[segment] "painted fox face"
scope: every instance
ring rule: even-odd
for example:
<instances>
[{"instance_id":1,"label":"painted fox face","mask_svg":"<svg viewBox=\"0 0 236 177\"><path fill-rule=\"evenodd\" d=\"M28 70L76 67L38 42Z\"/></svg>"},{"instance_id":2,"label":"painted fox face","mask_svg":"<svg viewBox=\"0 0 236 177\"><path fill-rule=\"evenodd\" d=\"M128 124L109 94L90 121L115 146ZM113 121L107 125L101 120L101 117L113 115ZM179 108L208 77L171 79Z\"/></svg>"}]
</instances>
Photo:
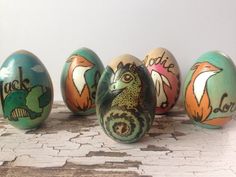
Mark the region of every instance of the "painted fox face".
<instances>
[{"instance_id":1,"label":"painted fox face","mask_svg":"<svg viewBox=\"0 0 236 177\"><path fill-rule=\"evenodd\" d=\"M199 62L201 63L196 63L191 69L191 70L195 70L196 74L197 73L207 72L205 71L210 72L216 73L221 71L222 69L219 68L213 65L208 62Z\"/></svg>"},{"instance_id":2,"label":"painted fox face","mask_svg":"<svg viewBox=\"0 0 236 177\"><path fill-rule=\"evenodd\" d=\"M76 67L76 66L87 67L92 68L94 64L93 63L78 55L74 55L70 57L67 61L68 62L72 62L73 66Z\"/></svg>"}]
</instances>

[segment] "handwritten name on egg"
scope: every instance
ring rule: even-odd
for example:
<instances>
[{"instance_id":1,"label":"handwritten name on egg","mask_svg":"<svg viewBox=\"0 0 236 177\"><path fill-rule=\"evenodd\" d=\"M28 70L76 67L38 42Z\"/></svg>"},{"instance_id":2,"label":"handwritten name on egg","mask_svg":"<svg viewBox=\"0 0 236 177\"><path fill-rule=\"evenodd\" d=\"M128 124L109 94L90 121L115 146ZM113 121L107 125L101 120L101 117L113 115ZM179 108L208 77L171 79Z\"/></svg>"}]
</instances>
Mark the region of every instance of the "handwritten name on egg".
<instances>
[{"instance_id":1,"label":"handwritten name on egg","mask_svg":"<svg viewBox=\"0 0 236 177\"><path fill-rule=\"evenodd\" d=\"M213 110L214 113L222 112L220 113L232 112L236 111L236 106L234 102L226 103L225 100L228 96L227 92L226 94L225 92L222 96L218 107Z\"/></svg>"},{"instance_id":2,"label":"handwritten name on egg","mask_svg":"<svg viewBox=\"0 0 236 177\"><path fill-rule=\"evenodd\" d=\"M2 90L3 89L6 94L10 93L12 91L19 89L23 89L28 90L27 86L30 82L29 79L23 77L22 67L18 67L19 76L19 80L13 80L12 82L8 82L4 84L3 85L3 81L0 82L0 86Z\"/></svg>"},{"instance_id":3,"label":"handwritten name on egg","mask_svg":"<svg viewBox=\"0 0 236 177\"><path fill-rule=\"evenodd\" d=\"M166 56L165 55L166 52L164 51L161 56L153 58L149 58L149 54L148 56L147 54L144 60L144 61L148 61L149 59L149 61L148 65L150 66L159 64L163 66L163 68L167 69L168 72L174 73L174 71L175 65L173 63L169 62L169 58Z\"/></svg>"}]
</instances>

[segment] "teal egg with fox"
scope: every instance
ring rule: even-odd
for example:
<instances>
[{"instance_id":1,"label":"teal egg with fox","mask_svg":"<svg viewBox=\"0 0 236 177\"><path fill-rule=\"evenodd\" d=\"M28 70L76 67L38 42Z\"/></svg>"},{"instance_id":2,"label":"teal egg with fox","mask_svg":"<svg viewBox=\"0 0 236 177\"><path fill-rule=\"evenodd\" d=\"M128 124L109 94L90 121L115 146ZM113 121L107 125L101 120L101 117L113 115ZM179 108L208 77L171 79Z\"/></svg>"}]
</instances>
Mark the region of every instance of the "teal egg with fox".
<instances>
[{"instance_id":1,"label":"teal egg with fox","mask_svg":"<svg viewBox=\"0 0 236 177\"><path fill-rule=\"evenodd\" d=\"M44 120L48 118L52 107L53 99L53 88L51 79L47 70L41 61L33 54L25 50L21 50L14 53L7 58L2 65L0 69L0 87L1 107L2 113L5 119L12 125L17 128L22 129L32 129L38 127Z\"/></svg>"},{"instance_id":2,"label":"teal egg with fox","mask_svg":"<svg viewBox=\"0 0 236 177\"><path fill-rule=\"evenodd\" d=\"M236 96L235 92L236 88L236 69L234 64L230 57L222 52L216 51L210 51L200 56L196 61L189 71L186 78L184 86L184 102L185 108L187 113L190 118L195 124L205 128L220 128L222 127L231 120L233 115L236 110Z\"/></svg>"},{"instance_id":3,"label":"teal egg with fox","mask_svg":"<svg viewBox=\"0 0 236 177\"><path fill-rule=\"evenodd\" d=\"M84 47L74 51L68 58L65 63L63 69L61 76L61 91L63 99L66 105L71 112L76 115L85 116L90 115L95 113L95 99L97 87L98 82L103 71L104 67L100 59L96 53L90 49Z\"/></svg>"},{"instance_id":4,"label":"teal egg with fox","mask_svg":"<svg viewBox=\"0 0 236 177\"><path fill-rule=\"evenodd\" d=\"M149 73L144 65L140 60L135 57L131 55L126 54L116 58L111 61L110 65L107 66L100 79L98 85L96 99L96 110L99 121L101 126L106 134L114 140L118 142L125 143L132 143L136 142L141 139L150 128L153 122L154 117L156 100L155 93L154 84Z\"/></svg>"}]
</instances>

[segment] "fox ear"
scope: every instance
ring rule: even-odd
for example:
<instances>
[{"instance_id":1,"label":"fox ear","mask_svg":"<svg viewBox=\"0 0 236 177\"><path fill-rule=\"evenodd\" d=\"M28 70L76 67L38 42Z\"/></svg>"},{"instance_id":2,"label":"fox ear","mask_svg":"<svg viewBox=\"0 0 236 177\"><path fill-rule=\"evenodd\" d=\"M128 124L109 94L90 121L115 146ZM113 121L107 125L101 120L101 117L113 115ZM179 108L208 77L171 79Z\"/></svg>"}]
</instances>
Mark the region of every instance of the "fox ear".
<instances>
[{"instance_id":1,"label":"fox ear","mask_svg":"<svg viewBox=\"0 0 236 177\"><path fill-rule=\"evenodd\" d=\"M200 63L197 63L193 66L192 66L191 70L196 70L200 65Z\"/></svg>"},{"instance_id":2,"label":"fox ear","mask_svg":"<svg viewBox=\"0 0 236 177\"><path fill-rule=\"evenodd\" d=\"M77 57L77 55L73 55L69 57L66 62L69 63L73 61L73 59Z\"/></svg>"}]
</instances>

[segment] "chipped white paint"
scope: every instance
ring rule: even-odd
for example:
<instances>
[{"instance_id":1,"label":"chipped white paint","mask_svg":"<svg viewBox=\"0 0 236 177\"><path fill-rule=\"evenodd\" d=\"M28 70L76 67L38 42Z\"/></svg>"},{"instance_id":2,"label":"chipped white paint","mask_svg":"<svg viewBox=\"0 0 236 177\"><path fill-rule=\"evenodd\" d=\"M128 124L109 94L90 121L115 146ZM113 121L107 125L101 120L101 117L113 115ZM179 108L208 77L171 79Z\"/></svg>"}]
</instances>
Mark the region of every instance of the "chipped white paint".
<instances>
[{"instance_id":1,"label":"chipped white paint","mask_svg":"<svg viewBox=\"0 0 236 177\"><path fill-rule=\"evenodd\" d=\"M196 127L188 122L186 115L182 113L182 109L176 107L174 111L167 116L158 116L155 120L154 124L149 132L140 142L133 144L122 144L115 142L106 136L98 124L95 116L91 116L86 118L80 118L70 117L67 109L63 106L57 106L53 111L50 117L40 129L28 132L18 130L6 124L4 120L0 118L0 166L9 166L14 167L18 166L39 167L62 167L68 163L72 163L76 165L85 165L84 168L93 166L94 170L106 172L114 171L119 172L130 171L135 172L140 175L161 176L200 176L215 176L213 177L222 176L236 176L236 122L234 118L224 129L216 130L212 130ZM108 164L120 164L111 166Z\"/></svg>"}]
</instances>

